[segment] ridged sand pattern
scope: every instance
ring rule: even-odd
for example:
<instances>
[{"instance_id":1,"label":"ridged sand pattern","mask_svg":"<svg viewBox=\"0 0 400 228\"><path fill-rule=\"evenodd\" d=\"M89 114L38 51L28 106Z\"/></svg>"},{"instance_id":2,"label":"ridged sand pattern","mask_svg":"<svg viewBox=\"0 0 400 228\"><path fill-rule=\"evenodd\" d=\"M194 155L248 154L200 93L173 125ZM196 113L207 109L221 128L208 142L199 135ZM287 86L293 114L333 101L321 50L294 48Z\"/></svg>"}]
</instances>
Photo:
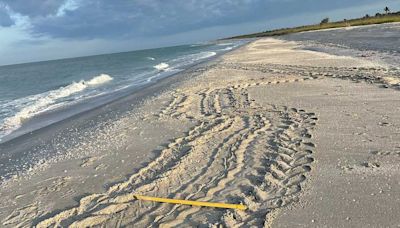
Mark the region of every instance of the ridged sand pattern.
<instances>
[{"instance_id":1,"label":"ridged sand pattern","mask_svg":"<svg viewBox=\"0 0 400 228\"><path fill-rule=\"evenodd\" d=\"M386 67L336 67L328 66L324 67L320 66L293 65L277 64L267 63L269 64L235 63L225 63L219 65L219 68L226 69L246 70L259 71L263 73L269 73L287 75L300 75L304 77L309 77L315 79L325 77L335 78L349 80L356 82L363 82L379 84L382 86L387 88L400 89L400 68L396 67L384 68Z\"/></svg>"},{"instance_id":2,"label":"ridged sand pattern","mask_svg":"<svg viewBox=\"0 0 400 228\"><path fill-rule=\"evenodd\" d=\"M308 78L269 81L263 78L246 81L248 83L231 83L223 87L211 90L205 89L182 91L175 91L166 107L153 117L148 117L161 120L171 118L189 118L197 123L184 137L177 138L161 151L160 156L124 182L114 185L105 193L88 195L80 200L78 206L39 218L36 227L69 226L73 227L100 226L104 225L112 227L116 226L133 225L140 227L155 226L191 226L201 224L205 217L210 225L243 226L265 226L275 210L297 201L302 191L303 185L313 161L312 155L315 146L312 142L311 131L317 120L315 114L293 108L270 105L263 108L251 99L247 91L248 87L281 83L292 83L301 81ZM225 210L136 201L133 194L205 201L244 204L250 208L246 211Z\"/></svg>"}]
</instances>

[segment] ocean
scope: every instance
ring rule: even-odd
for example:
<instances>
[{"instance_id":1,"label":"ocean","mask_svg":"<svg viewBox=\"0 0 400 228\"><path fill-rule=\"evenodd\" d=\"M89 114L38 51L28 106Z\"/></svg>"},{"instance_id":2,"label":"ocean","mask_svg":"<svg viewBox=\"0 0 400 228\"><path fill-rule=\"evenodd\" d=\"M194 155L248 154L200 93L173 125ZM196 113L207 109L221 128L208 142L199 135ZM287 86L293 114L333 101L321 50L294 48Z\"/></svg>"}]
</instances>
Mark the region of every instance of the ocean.
<instances>
[{"instance_id":1,"label":"ocean","mask_svg":"<svg viewBox=\"0 0 400 228\"><path fill-rule=\"evenodd\" d=\"M1 143L69 117L80 112L95 108L105 103L110 102L141 88L141 86L156 82L161 79L182 71L193 65L207 60L220 54L225 53L245 43L245 41L229 41L177 46L101 55L39 62L4 66L0 66L0 143ZM24 130L24 124L36 117L49 112L55 113L51 121L47 120L36 121ZM84 109L76 109L77 105L87 102ZM63 109L63 115L57 116L57 111Z\"/></svg>"}]
</instances>

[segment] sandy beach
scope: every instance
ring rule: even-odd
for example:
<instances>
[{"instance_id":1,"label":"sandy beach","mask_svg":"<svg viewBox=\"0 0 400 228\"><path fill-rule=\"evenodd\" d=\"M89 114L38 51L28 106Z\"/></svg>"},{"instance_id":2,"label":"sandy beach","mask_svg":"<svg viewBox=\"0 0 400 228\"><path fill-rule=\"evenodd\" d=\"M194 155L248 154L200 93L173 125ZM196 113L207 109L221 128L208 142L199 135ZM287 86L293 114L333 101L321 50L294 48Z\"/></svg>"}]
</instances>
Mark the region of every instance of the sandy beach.
<instances>
[{"instance_id":1,"label":"sandy beach","mask_svg":"<svg viewBox=\"0 0 400 228\"><path fill-rule=\"evenodd\" d=\"M270 38L259 39L215 59L168 78L139 92L97 109L48 127L32 135L1 145L2 150L16 150L15 154L22 153L27 145L37 145L39 151L47 148L68 152L34 168L27 174L14 177L3 183L0 192L0 220L3 227L87 227L91 226L108 227L373 227L395 227L400 225L398 214L400 208L400 70L369 59L336 55L305 49L297 42ZM247 205L248 209L243 211L155 203L136 200L135 194L150 196ZM44 140L47 146L40 146Z\"/></svg>"}]
</instances>

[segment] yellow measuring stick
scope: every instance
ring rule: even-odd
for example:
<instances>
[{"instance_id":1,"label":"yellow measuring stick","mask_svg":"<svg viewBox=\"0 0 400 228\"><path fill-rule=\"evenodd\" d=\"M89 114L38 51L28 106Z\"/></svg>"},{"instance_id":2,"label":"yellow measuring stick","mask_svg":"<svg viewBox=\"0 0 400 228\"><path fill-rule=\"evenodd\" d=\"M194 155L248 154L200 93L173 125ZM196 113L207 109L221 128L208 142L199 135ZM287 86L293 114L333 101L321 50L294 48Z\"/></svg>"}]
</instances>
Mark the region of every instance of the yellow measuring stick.
<instances>
[{"instance_id":1,"label":"yellow measuring stick","mask_svg":"<svg viewBox=\"0 0 400 228\"><path fill-rule=\"evenodd\" d=\"M214 203L210 202L193 201L187 200L181 200L164 198L150 197L148 196L134 195L136 199L141 200L159 202L166 203L179 204L197 206L211 207L224 208L235 209L242 210L246 210L247 208L245 205L237 204Z\"/></svg>"}]
</instances>

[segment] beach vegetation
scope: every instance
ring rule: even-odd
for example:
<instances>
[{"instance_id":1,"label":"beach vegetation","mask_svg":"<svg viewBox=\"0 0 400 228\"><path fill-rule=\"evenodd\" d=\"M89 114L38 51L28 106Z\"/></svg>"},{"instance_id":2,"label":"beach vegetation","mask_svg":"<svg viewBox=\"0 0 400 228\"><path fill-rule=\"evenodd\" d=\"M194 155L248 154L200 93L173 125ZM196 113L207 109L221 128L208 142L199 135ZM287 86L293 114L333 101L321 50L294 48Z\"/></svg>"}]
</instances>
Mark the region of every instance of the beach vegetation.
<instances>
[{"instance_id":1,"label":"beach vegetation","mask_svg":"<svg viewBox=\"0 0 400 228\"><path fill-rule=\"evenodd\" d=\"M327 17L328 18L324 18L320 23L321 25L329 23L329 18Z\"/></svg>"},{"instance_id":2,"label":"beach vegetation","mask_svg":"<svg viewBox=\"0 0 400 228\"><path fill-rule=\"evenodd\" d=\"M312 31L324 29L339 28L343 27L356 26L387 23L400 22L400 11L391 13L389 8L385 7L386 14L376 13L375 16L371 16L368 14L361 18L349 19L345 19L340 21L336 21L330 22L329 18L325 18L318 24L309 25L301 26L290 28L284 28L272 30L268 30L263 32L251 34L237 36L225 39L232 39L253 38L260 37L277 36L301 32Z\"/></svg>"}]
</instances>

